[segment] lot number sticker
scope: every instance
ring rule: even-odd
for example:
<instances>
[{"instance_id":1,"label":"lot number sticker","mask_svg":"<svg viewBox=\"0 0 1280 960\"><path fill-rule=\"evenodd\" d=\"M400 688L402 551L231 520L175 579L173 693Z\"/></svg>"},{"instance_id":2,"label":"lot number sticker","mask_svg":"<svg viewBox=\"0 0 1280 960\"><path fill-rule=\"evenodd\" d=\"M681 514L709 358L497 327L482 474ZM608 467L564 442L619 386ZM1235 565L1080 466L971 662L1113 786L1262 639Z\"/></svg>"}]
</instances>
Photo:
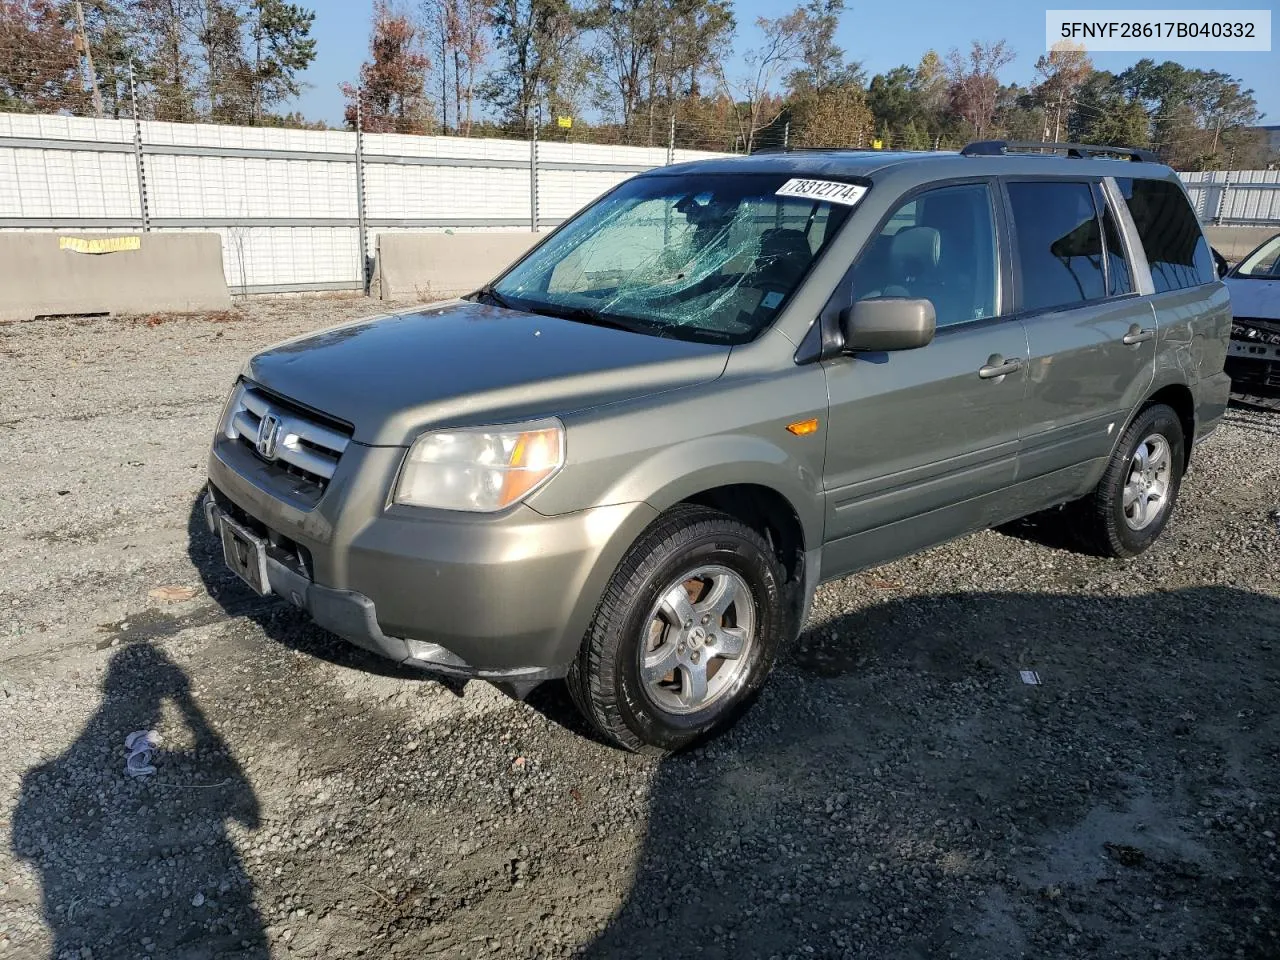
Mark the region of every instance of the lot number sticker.
<instances>
[{"instance_id":1,"label":"lot number sticker","mask_svg":"<svg viewBox=\"0 0 1280 960\"><path fill-rule=\"evenodd\" d=\"M867 191L867 186L831 181L804 179L791 179L776 191L776 195L798 197L831 202L851 206L856 205Z\"/></svg>"}]
</instances>

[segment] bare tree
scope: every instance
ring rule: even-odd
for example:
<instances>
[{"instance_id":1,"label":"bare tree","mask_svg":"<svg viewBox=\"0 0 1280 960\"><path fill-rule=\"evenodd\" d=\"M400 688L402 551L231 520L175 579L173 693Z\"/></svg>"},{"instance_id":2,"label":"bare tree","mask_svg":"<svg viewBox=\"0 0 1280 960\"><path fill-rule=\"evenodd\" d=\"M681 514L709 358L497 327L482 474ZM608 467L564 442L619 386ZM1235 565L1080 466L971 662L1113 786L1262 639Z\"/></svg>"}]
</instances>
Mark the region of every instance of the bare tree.
<instances>
[{"instance_id":1,"label":"bare tree","mask_svg":"<svg viewBox=\"0 0 1280 960\"><path fill-rule=\"evenodd\" d=\"M489 5L485 0L450 0L450 18L449 25L454 62L455 90L458 106L455 114L460 131L469 137L471 133L477 74L484 63L491 46L492 18Z\"/></svg>"},{"instance_id":2,"label":"bare tree","mask_svg":"<svg viewBox=\"0 0 1280 960\"><path fill-rule=\"evenodd\" d=\"M753 147L756 134L776 118L781 109L781 101L773 92L778 78L799 59L802 53L807 19L803 9L798 8L790 13L776 19L760 18L755 22L763 34L763 41L760 46L743 54L745 74L740 82L734 83L729 80L722 58L715 63L715 70L721 89L735 104L734 116L741 142L748 154Z\"/></svg>"},{"instance_id":3,"label":"bare tree","mask_svg":"<svg viewBox=\"0 0 1280 960\"><path fill-rule=\"evenodd\" d=\"M422 0L419 9L419 33L439 70L439 103L441 132L447 135L449 128L449 108L450 66L453 59L452 34L450 27L450 12L451 0Z\"/></svg>"},{"instance_id":4,"label":"bare tree","mask_svg":"<svg viewBox=\"0 0 1280 960\"><path fill-rule=\"evenodd\" d=\"M948 55L947 70L950 87L949 91L952 109L970 125L977 139L985 139L991 131L999 101L1000 90L999 71L1012 62L1016 55L1004 39L991 43L973 41L967 56L954 49Z\"/></svg>"}]
</instances>

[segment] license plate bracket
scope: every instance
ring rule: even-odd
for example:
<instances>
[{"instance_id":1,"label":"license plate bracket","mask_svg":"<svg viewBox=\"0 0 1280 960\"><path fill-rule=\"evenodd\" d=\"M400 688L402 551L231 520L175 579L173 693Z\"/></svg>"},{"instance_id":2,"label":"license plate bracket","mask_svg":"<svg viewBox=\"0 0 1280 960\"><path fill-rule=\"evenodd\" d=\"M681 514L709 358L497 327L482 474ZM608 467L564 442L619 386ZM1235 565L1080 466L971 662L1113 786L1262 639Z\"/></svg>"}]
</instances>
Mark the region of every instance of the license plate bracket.
<instances>
[{"instance_id":1,"label":"license plate bracket","mask_svg":"<svg viewBox=\"0 0 1280 960\"><path fill-rule=\"evenodd\" d=\"M267 572L267 553L265 541L220 512L217 517L218 528L223 547L224 559L229 569L260 595L265 596L272 592Z\"/></svg>"}]
</instances>

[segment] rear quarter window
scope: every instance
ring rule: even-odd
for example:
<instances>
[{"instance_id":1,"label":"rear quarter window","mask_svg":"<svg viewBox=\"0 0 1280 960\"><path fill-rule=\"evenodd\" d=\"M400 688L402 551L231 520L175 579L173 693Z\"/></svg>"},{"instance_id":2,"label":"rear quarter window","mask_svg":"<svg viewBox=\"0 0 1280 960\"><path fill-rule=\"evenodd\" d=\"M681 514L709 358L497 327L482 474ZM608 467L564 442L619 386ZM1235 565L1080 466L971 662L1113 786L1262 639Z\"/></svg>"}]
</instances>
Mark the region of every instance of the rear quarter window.
<instances>
[{"instance_id":1,"label":"rear quarter window","mask_svg":"<svg viewBox=\"0 0 1280 960\"><path fill-rule=\"evenodd\" d=\"M1117 178L1117 185L1125 199L1147 257L1156 293L1196 286L1216 281L1216 273L1212 256L1195 214L1185 194L1177 184L1166 180L1126 178Z\"/></svg>"}]
</instances>

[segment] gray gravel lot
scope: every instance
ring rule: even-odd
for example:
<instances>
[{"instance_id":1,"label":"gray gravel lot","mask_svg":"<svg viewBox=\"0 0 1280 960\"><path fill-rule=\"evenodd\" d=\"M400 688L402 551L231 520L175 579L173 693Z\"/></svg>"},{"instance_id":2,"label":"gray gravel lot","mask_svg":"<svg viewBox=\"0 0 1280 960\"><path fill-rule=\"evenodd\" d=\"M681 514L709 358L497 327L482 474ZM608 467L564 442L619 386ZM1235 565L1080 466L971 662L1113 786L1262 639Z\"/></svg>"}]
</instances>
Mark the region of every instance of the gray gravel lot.
<instances>
[{"instance_id":1,"label":"gray gravel lot","mask_svg":"<svg viewBox=\"0 0 1280 960\"><path fill-rule=\"evenodd\" d=\"M290 298L258 301L216 318L59 320L0 326L0 837L0 958L661 957L1280 957L1280 414L1236 410L1200 452L1165 541L1136 562L1102 561L1066 551L1033 525L986 533L823 587L806 631L742 724L706 749L660 762L621 753L590 738L556 685L520 704L479 683L460 690L392 668L321 633L290 608L254 598L229 577L193 509L203 481L205 449L223 398L244 358L260 345L371 311L367 300ZM123 775L125 734L153 727L165 737L153 778L135 781ZM191 587L190 600L151 597L158 586ZM1023 685L1020 669L1038 670L1043 685Z\"/></svg>"}]
</instances>

